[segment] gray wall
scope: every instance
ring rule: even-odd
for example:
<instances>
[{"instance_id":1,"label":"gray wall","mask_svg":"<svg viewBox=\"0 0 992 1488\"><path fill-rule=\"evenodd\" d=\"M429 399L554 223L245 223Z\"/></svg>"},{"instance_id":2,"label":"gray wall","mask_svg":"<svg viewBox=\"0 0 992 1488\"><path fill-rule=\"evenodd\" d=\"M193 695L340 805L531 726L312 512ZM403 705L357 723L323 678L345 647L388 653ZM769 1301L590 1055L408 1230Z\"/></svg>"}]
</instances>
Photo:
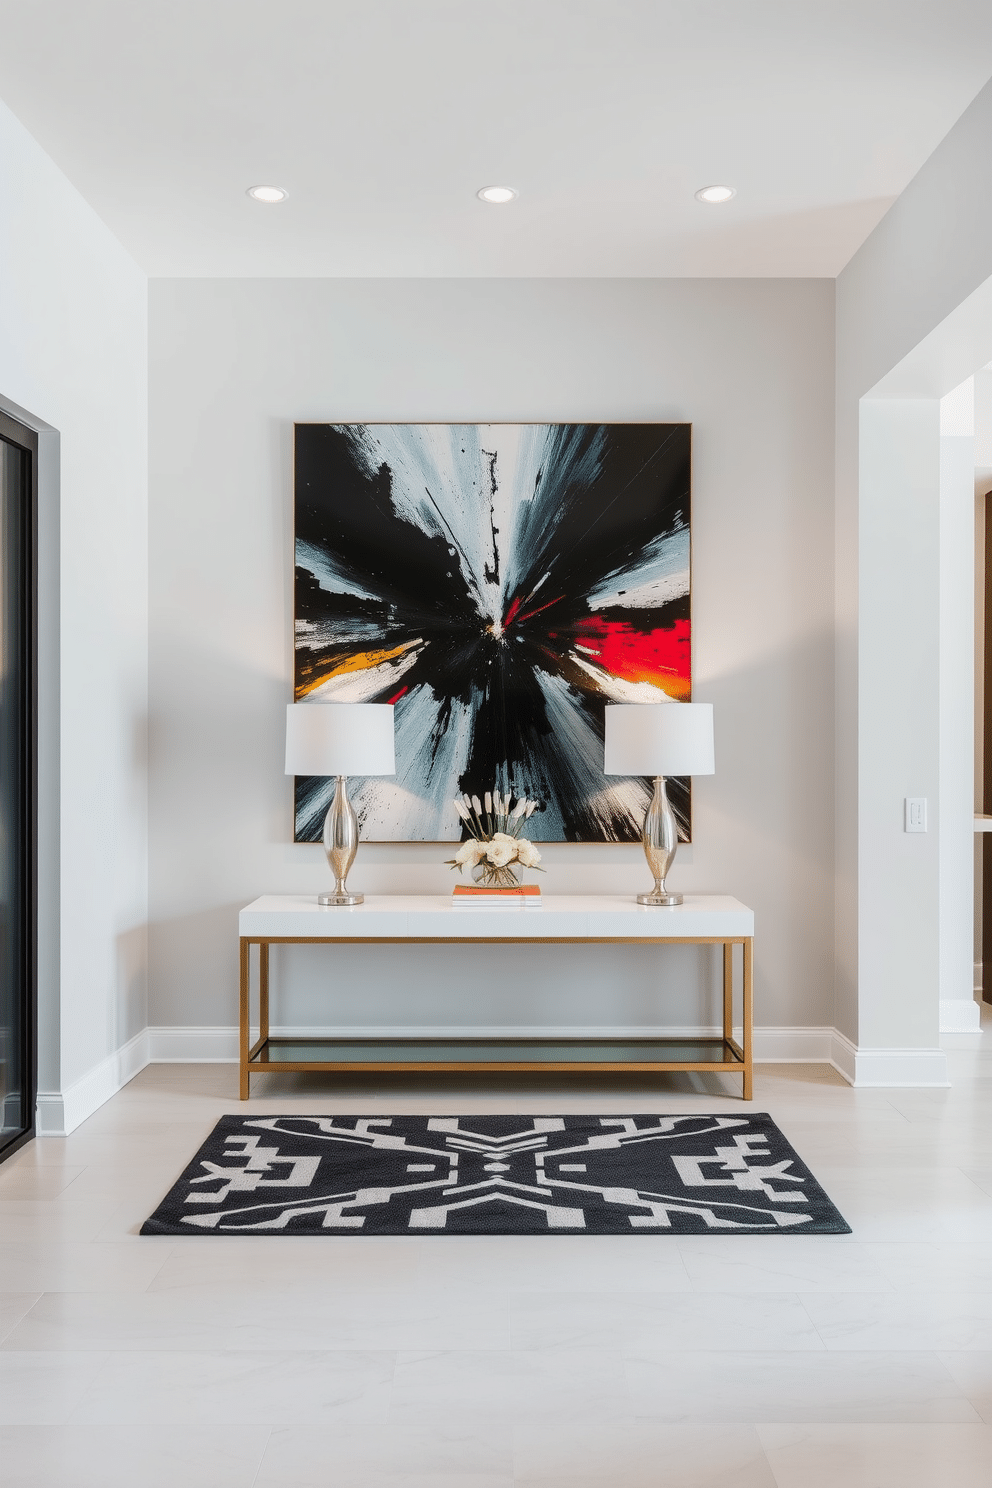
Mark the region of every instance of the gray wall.
<instances>
[{"instance_id":1,"label":"gray wall","mask_svg":"<svg viewBox=\"0 0 992 1488\"><path fill-rule=\"evenodd\" d=\"M947 585L937 529L941 502L939 400L992 358L992 164L988 146L992 123L992 82L982 90L837 279L836 510L837 1026L859 1046L907 1048L936 1044L938 999L969 994L939 985L940 894L953 891L970 901L971 849L954 886L938 873L939 833L962 825L934 814L925 847L912 843L902 831L902 796L923 795L939 805L951 772L971 776L966 738L958 761L937 746L943 682L935 645L938 626L945 654L952 643L938 598ZM929 542L908 566L905 535L926 525ZM906 596L912 592L921 600L912 624L904 623ZM961 561L956 582L971 589L971 562ZM971 657L970 616L957 655Z\"/></svg>"},{"instance_id":2,"label":"gray wall","mask_svg":"<svg viewBox=\"0 0 992 1488\"><path fill-rule=\"evenodd\" d=\"M59 1131L63 1113L59 1094L101 1068L146 1025L146 869L147 365L147 280L103 223L7 108L0 103L0 397L38 426L58 430L43 437L40 462L39 953L39 1078L42 1128ZM109 1094L116 1076L106 1072Z\"/></svg>"},{"instance_id":3,"label":"gray wall","mask_svg":"<svg viewBox=\"0 0 992 1488\"><path fill-rule=\"evenodd\" d=\"M292 532L291 464L293 420L691 420L694 426L693 600L694 696L717 705L717 774L695 782L694 845L681 853L674 875L682 889L733 893L757 910L757 1022L772 1026L832 1024L833 822L833 283L828 281L270 280L262 281L152 281L150 296L151 1025L231 1025L236 1017L236 911L261 892L317 891L327 875L320 848L291 844L291 785L282 772L283 705L291 698ZM712 965L705 952L665 952L663 1003L655 999L660 954L649 950L509 954L496 964L468 948L437 951L285 952L277 968L277 1021L290 1024L696 1023L713 1017ZM643 888L646 870L639 848L559 846L546 849L545 892ZM351 882L367 891L450 891L443 847L363 846Z\"/></svg>"}]
</instances>

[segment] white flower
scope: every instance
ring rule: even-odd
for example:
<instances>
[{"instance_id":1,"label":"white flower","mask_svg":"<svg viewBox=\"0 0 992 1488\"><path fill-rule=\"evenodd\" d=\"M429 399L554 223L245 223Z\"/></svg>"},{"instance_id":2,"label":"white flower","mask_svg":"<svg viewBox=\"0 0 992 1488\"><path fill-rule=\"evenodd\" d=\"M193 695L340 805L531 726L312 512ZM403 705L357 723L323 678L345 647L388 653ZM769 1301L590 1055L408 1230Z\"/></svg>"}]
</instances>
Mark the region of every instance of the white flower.
<instances>
[{"instance_id":1,"label":"white flower","mask_svg":"<svg viewBox=\"0 0 992 1488\"><path fill-rule=\"evenodd\" d=\"M484 846L474 839L469 839L462 844L455 855L454 862L460 866L467 865L474 867L484 855Z\"/></svg>"},{"instance_id":2,"label":"white flower","mask_svg":"<svg viewBox=\"0 0 992 1488\"><path fill-rule=\"evenodd\" d=\"M518 860L526 867L535 867L541 862L541 856L534 844L527 839L521 838L516 841Z\"/></svg>"},{"instance_id":3,"label":"white flower","mask_svg":"<svg viewBox=\"0 0 992 1488\"><path fill-rule=\"evenodd\" d=\"M517 857L517 843L502 833L498 833L488 845L485 856L494 867L504 867Z\"/></svg>"}]
</instances>

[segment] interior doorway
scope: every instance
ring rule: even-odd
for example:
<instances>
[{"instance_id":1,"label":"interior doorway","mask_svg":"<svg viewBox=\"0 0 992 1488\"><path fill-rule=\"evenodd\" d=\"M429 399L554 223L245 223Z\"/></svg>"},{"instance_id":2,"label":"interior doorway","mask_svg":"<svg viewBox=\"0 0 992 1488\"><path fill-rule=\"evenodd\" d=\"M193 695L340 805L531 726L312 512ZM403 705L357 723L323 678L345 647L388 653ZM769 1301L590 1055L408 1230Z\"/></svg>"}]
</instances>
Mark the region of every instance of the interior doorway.
<instances>
[{"instance_id":1,"label":"interior doorway","mask_svg":"<svg viewBox=\"0 0 992 1488\"><path fill-rule=\"evenodd\" d=\"M976 492L976 524L981 536L981 547L975 550L981 553L981 583L976 585L978 619L976 641L976 658L980 650L982 664L976 682L976 785L976 969L980 967L979 975L982 1001L992 1004L992 829L992 753L992 602L992 492Z\"/></svg>"},{"instance_id":2,"label":"interior doorway","mask_svg":"<svg viewBox=\"0 0 992 1488\"><path fill-rule=\"evenodd\" d=\"M975 818L975 930L974 937L975 991L982 1001L992 1004L992 368L986 367L975 374Z\"/></svg>"},{"instance_id":3,"label":"interior doorway","mask_svg":"<svg viewBox=\"0 0 992 1488\"><path fill-rule=\"evenodd\" d=\"M36 586L37 434L0 412L0 1161L34 1134L37 1075L37 1014L35 864L36 820L35 766L36 750Z\"/></svg>"}]
</instances>

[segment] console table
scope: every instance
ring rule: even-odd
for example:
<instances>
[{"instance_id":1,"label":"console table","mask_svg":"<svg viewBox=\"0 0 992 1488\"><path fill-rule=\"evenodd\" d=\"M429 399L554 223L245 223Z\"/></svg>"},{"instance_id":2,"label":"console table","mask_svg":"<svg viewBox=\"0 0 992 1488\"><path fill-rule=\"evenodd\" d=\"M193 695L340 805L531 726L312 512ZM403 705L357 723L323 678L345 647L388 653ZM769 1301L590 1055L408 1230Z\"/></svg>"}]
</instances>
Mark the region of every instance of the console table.
<instances>
[{"instance_id":1,"label":"console table","mask_svg":"<svg viewBox=\"0 0 992 1488\"><path fill-rule=\"evenodd\" d=\"M731 897L687 895L681 907L640 907L632 896L546 896L540 908L458 907L446 896L367 896L363 905L347 908L319 907L315 897L271 895L260 897L240 912L240 1097L247 1100L251 1074L295 1071L420 1070L494 1071L706 1071L741 1074L744 1100L752 1099L753 912ZM419 1039L294 1039L269 1036L269 947L274 944L413 944L720 944L723 948L723 1036L693 1038L559 1038L539 1030L533 1038L432 1038L428 1028ZM734 945L742 946L742 1042L733 1038ZM251 946L257 946L259 1038L251 1043Z\"/></svg>"}]
</instances>

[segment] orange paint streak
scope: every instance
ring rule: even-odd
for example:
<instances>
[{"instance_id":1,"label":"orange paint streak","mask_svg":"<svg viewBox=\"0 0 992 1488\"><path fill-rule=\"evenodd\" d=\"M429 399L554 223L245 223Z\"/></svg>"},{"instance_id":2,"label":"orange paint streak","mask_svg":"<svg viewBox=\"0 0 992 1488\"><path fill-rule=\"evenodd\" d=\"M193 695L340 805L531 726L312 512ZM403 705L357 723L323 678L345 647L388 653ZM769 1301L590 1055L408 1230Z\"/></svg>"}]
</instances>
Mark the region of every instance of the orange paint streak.
<instances>
[{"instance_id":1,"label":"orange paint streak","mask_svg":"<svg viewBox=\"0 0 992 1488\"><path fill-rule=\"evenodd\" d=\"M415 646L420 644L419 640L388 650L360 652L353 653L315 678L305 686L296 690L296 699L302 698L321 686L333 677L369 669L402 656Z\"/></svg>"}]
</instances>

